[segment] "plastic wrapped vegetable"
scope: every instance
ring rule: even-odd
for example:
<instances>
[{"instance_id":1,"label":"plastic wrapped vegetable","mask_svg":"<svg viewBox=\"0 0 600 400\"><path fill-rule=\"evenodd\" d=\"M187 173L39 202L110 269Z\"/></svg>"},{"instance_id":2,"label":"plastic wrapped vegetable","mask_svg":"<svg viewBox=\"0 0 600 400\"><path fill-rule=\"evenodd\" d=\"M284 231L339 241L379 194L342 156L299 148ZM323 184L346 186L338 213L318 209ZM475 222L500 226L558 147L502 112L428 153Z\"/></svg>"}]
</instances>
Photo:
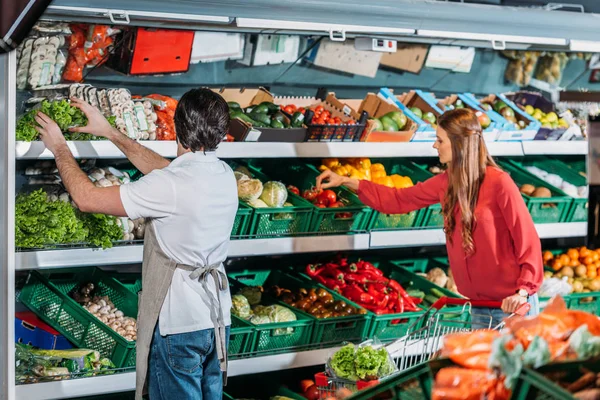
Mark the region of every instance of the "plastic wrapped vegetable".
<instances>
[{"instance_id":1,"label":"plastic wrapped vegetable","mask_svg":"<svg viewBox=\"0 0 600 400\"><path fill-rule=\"evenodd\" d=\"M244 319L249 318L251 314L251 310L250 305L247 298L241 294L237 294L232 297L232 313L237 316Z\"/></svg>"},{"instance_id":2,"label":"plastic wrapped vegetable","mask_svg":"<svg viewBox=\"0 0 600 400\"><path fill-rule=\"evenodd\" d=\"M355 365L355 350L354 345L350 343L344 346L333 355L330 360L328 364L333 371L336 376L340 378L352 380L357 380Z\"/></svg>"},{"instance_id":3,"label":"plastic wrapped vegetable","mask_svg":"<svg viewBox=\"0 0 600 400\"><path fill-rule=\"evenodd\" d=\"M262 292L263 292L262 288L258 286L253 286L255 287L245 287L237 294L244 296L247 300L250 305L253 306L260 304L262 296Z\"/></svg>"},{"instance_id":4,"label":"plastic wrapped vegetable","mask_svg":"<svg viewBox=\"0 0 600 400\"><path fill-rule=\"evenodd\" d=\"M264 184L262 192L260 196L260 200L264 201L269 207L278 208L283 206L287 199L287 190L284 184L280 182L273 181L269 181Z\"/></svg>"},{"instance_id":5,"label":"plastic wrapped vegetable","mask_svg":"<svg viewBox=\"0 0 600 400\"><path fill-rule=\"evenodd\" d=\"M245 202L251 202L258 199L260 197L263 190L263 186L261 181L257 179L249 179L247 180L241 180L237 182L238 194L239 199Z\"/></svg>"}]
</instances>

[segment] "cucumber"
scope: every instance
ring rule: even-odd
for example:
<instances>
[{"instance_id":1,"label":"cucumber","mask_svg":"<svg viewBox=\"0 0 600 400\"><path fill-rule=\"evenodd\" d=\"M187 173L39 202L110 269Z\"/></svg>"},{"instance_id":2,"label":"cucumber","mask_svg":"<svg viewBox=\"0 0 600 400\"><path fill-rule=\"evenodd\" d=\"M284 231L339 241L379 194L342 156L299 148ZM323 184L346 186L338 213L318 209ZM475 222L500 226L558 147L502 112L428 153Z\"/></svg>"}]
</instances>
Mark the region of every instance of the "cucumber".
<instances>
[{"instance_id":1,"label":"cucumber","mask_svg":"<svg viewBox=\"0 0 600 400\"><path fill-rule=\"evenodd\" d=\"M425 298L425 294L423 291L415 289L409 289L408 291L407 289L407 294L412 297L423 299Z\"/></svg>"},{"instance_id":2,"label":"cucumber","mask_svg":"<svg viewBox=\"0 0 600 400\"><path fill-rule=\"evenodd\" d=\"M439 298L444 297L445 295L442 291L436 288L431 288L430 291L431 295L435 296Z\"/></svg>"},{"instance_id":3,"label":"cucumber","mask_svg":"<svg viewBox=\"0 0 600 400\"><path fill-rule=\"evenodd\" d=\"M432 304L438 301L440 299L436 297L431 295L427 295L424 297L424 301L428 302L428 303Z\"/></svg>"},{"instance_id":4,"label":"cucumber","mask_svg":"<svg viewBox=\"0 0 600 400\"><path fill-rule=\"evenodd\" d=\"M271 123L271 118L265 113L258 112L254 109L252 113L250 113L249 117L256 121L260 122L267 125L268 127Z\"/></svg>"},{"instance_id":5,"label":"cucumber","mask_svg":"<svg viewBox=\"0 0 600 400\"><path fill-rule=\"evenodd\" d=\"M291 120L291 126L295 128L303 127L302 126L302 125L304 121L304 114L303 114L300 112L295 112L292 117Z\"/></svg>"},{"instance_id":6,"label":"cucumber","mask_svg":"<svg viewBox=\"0 0 600 400\"><path fill-rule=\"evenodd\" d=\"M242 109L239 103L232 101L227 103L229 107L230 111L233 110L239 110L241 111Z\"/></svg>"},{"instance_id":7,"label":"cucumber","mask_svg":"<svg viewBox=\"0 0 600 400\"><path fill-rule=\"evenodd\" d=\"M283 123L275 119L273 119L270 124L270 126L271 128L284 129L285 127Z\"/></svg>"},{"instance_id":8,"label":"cucumber","mask_svg":"<svg viewBox=\"0 0 600 400\"><path fill-rule=\"evenodd\" d=\"M274 103L265 101L259 104L259 107L266 107L268 111L266 112L271 113L275 113L279 111L280 109L280 107Z\"/></svg>"},{"instance_id":9,"label":"cucumber","mask_svg":"<svg viewBox=\"0 0 600 400\"><path fill-rule=\"evenodd\" d=\"M279 112L276 112L272 117L273 120L276 120L282 123L285 123L286 119L285 115L283 113Z\"/></svg>"},{"instance_id":10,"label":"cucumber","mask_svg":"<svg viewBox=\"0 0 600 400\"><path fill-rule=\"evenodd\" d=\"M244 112L247 114L249 114L254 110L255 106L250 106L246 108L245 108Z\"/></svg>"},{"instance_id":11,"label":"cucumber","mask_svg":"<svg viewBox=\"0 0 600 400\"><path fill-rule=\"evenodd\" d=\"M253 119L249 116L240 111L236 111L238 112L235 112L230 115L231 119L235 119L236 118L241 120L253 126L258 127L264 127L268 126L261 122Z\"/></svg>"},{"instance_id":12,"label":"cucumber","mask_svg":"<svg viewBox=\"0 0 600 400\"><path fill-rule=\"evenodd\" d=\"M253 113L260 113L267 114L269 111L270 110L267 104L261 103L253 108L250 112Z\"/></svg>"}]
</instances>

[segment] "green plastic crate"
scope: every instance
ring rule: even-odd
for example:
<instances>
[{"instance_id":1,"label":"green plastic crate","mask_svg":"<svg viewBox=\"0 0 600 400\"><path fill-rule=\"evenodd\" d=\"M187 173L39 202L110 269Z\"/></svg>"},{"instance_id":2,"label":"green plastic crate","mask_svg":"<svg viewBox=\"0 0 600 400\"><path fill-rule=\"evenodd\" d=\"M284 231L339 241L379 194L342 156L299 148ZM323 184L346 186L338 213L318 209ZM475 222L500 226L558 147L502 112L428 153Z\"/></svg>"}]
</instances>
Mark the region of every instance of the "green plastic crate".
<instances>
[{"instance_id":1,"label":"green plastic crate","mask_svg":"<svg viewBox=\"0 0 600 400\"><path fill-rule=\"evenodd\" d=\"M406 214L385 214L375 210L374 211L368 226L368 230L386 230L409 229L414 227L418 227L428 208L413 211ZM397 174L403 176L407 176L411 178L414 184L425 181L434 175L422 169L417 165L409 161L397 159L385 159L383 160L372 160L372 163L380 163L384 165L387 175Z\"/></svg>"},{"instance_id":2,"label":"green plastic crate","mask_svg":"<svg viewBox=\"0 0 600 400\"><path fill-rule=\"evenodd\" d=\"M90 349L98 351L102 357L107 357L118 367L135 367L135 342L126 340L86 310L68 295L70 291L82 283L93 282L96 287L96 294L103 296L108 296L115 306L127 316L137 318L138 307L137 303L138 297L115 279L97 268L79 268L75 270L54 270L50 273L42 274L36 271L31 271L26 284L22 290L20 300L24 304L45 322L63 335L77 347Z\"/></svg>"},{"instance_id":3,"label":"green plastic crate","mask_svg":"<svg viewBox=\"0 0 600 400\"><path fill-rule=\"evenodd\" d=\"M426 228L444 228L444 218L442 214L442 208L440 203L429 206L425 211L421 220L420 226Z\"/></svg>"},{"instance_id":4,"label":"green plastic crate","mask_svg":"<svg viewBox=\"0 0 600 400\"><path fill-rule=\"evenodd\" d=\"M397 266L403 267L405 269L413 273L426 273L429 259L423 258L421 259L413 259L393 260L389 261Z\"/></svg>"},{"instance_id":5,"label":"green plastic crate","mask_svg":"<svg viewBox=\"0 0 600 400\"><path fill-rule=\"evenodd\" d=\"M510 159L509 162L518 167L524 169L528 166L534 166L549 173L557 175L567 182L572 184L577 187L587 186L587 179L571 169L565 164L560 161L544 157L527 157L516 159ZM588 218L588 201L587 197L584 198L574 197L570 208L564 222L587 222ZM556 189L558 192L570 197L560 189Z\"/></svg>"},{"instance_id":6,"label":"green plastic crate","mask_svg":"<svg viewBox=\"0 0 600 400\"><path fill-rule=\"evenodd\" d=\"M314 321L312 336L310 343L318 346L327 345L336 345L345 341L354 342L360 342L368 337L371 319L369 315L353 315L341 317L323 319L319 319L299 309L294 308L295 311L304 315L308 318ZM260 270L252 271L246 270L244 271L230 273L229 276L242 283L249 286L261 286L268 290L271 286L275 285L292 290L303 287L307 289L320 287L318 285L295 277L283 272L275 270ZM340 295L327 289L327 291L333 295L335 301L342 300L355 307L361 308L352 302L345 299Z\"/></svg>"},{"instance_id":7,"label":"green plastic crate","mask_svg":"<svg viewBox=\"0 0 600 400\"><path fill-rule=\"evenodd\" d=\"M239 202L238 209L235 217L231 235L233 239L246 236L248 234L248 230L250 226L253 212L253 209L241 202Z\"/></svg>"},{"instance_id":8,"label":"green plastic crate","mask_svg":"<svg viewBox=\"0 0 600 400\"><path fill-rule=\"evenodd\" d=\"M110 275L113 277L129 290L133 293L137 295L142 289L142 282L141 273L132 273L116 272L112 272Z\"/></svg>"},{"instance_id":9,"label":"green plastic crate","mask_svg":"<svg viewBox=\"0 0 600 400\"><path fill-rule=\"evenodd\" d=\"M305 348L311 344L311 338L314 320L302 312L296 310L277 300L273 299L267 295L264 294L262 303L266 305L273 304L278 304L291 309L296 316L297 321L263 324L250 324L256 333L254 339L254 341L250 347L250 353L254 356L261 356L283 352L287 352L300 349ZM235 280L235 274L229 273L231 290L233 294L237 293L243 286L254 286Z\"/></svg>"},{"instance_id":10,"label":"green plastic crate","mask_svg":"<svg viewBox=\"0 0 600 400\"><path fill-rule=\"evenodd\" d=\"M569 212L573 199L567 196L561 191L553 187L544 181L524 170L508 162L499 162L499 164L511 177L519 187L525 184L530 184L536 187L547 187L551 192L553 197L547 198L534 198L523 194L522 196L535 223L554 223L565 222Z\"/></svg>"},{"instance_id":11,"label":"green plastic crate","mask_svg":"<svg viewBox=\"0 0 600 400\"><path fill-rule=\"evenodd\" d=\"M412 331L420 328L419 324L424 313L423 309L415 312L407 312L396 314L388 314L378 315L368 310L368 314L371 318L371 326L370 331L367 337L372 338L376 337L381 341L391 341L402 337ZM370 261L384 272L384 276L388 278L397 280L405 290L408 289L405 285L410 282L413 275L403 274L399 268L388 262ZM300 276L307 280L314 282L313 280L302 272ZM318 284L321 288L326 286Z\"/></svg>"},{"instance_id":12,"label":"green plastic crate","mask_svg":"<svg viewBox=\"0 0 600 400\"><path fill-rule=\"evenodd\" d=\"M588 293L574 293L564 296L562 296L566 304L568 309L584 311L595 315L600 316L600 292L592 292ZM540 306L540 310L544 308L551 299L547 297L539 297Z\"/></svg>"},{"instance_id":13,"label":"green plastic crate","mask_svg":"<svg viewBox=\"0 0 600 400\"><path fill-rule=\"evenodd\" d=\"M250 353L252 350L256 334L255 330L252 325L243 320L232 315L231 320L230 334L228 348L228 355L229 359L235 359Z\"/></svg>"},{"instance_id":14,"label":"green plastic crate","mask_svg":"<svg viewBox=\"0 0 600 400\"><path fill-rule=\"evenodd\" d=\"M371 217L372 210L361 202L356 194L344 187L331 189L336 192L337 198L343 200L349 205L338 208L319 208L309 203L313 211L309 232L326 233L354 233L366 231ZM283 165L277 160L255 160L250 164L271 176L284 182L296 186L302 192L313 187L316 182L316 178L320 173L314 166L296 161L291 161Z\"/></svg>"},{"instance_id":15,"label":"green plastic crate","mask_svg":"<svg viewBox=\"0 0 600 400\"><path fill-rule=\"evenodd\" d=\"M288 196L287 202L293 204L293 207L271 208L251 208L252 212L251 220L248 231L249 237L271 237L290 236L308 233L313 211L313 206L308 202L287 190ZM249 170L253 177L260 180L263 184L269 181L278 180L278 178L272 179L264 173L251 165L243 165ZM239 164L230 162L232 168L236 168ZM287 186L286 180L279 180L283 183Z\"/></svg>"},{"instance_id":16,"label":"green plastic crate","mask_svg":"<svg viewBox=\"0 0 600 400\"><path fill-rule=\"evenodd\" d=\"M600 363L595 359L590 360L555 363L545 365L535 370L525 368L521 370L519 377L513 389L512 400L561 400L574 399L573 395L557 384L546 378L543 374L550 374L554 375L558 373L562 376L561 380L567 383L572 383L582 376L582 368L595 372L600 372Z\"/></svg>"},{"instance_id":17,"label":"green plastic crate","mask_svg":"<svg viewBox=\"0 0 600 400\"><path fill-rule=\"evenodd\" d=\"M350 400L365 400L382 398L400 400L423 400L430 399L433 383L433 375L429 364L425 363L421 363L413 367L384 379L382 379L378 385L359 391L347 399Z\"/></svg>"}]
</instances>

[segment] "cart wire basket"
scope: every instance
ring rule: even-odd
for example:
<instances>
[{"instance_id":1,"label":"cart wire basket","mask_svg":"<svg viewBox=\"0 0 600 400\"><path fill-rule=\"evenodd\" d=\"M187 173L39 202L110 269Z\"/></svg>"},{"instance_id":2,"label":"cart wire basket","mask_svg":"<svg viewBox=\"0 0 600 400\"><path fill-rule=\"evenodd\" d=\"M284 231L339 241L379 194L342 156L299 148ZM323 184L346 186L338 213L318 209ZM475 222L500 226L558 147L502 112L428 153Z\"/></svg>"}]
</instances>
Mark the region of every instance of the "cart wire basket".
<instances>
[{"instance_id":1,"label":"cart wire basket","mask_svg":"<svg viewBox=\"0 0 600 400\"><path fill-rule=\"evenodd\" d=\"M500 323L494 326L493 317L479 312L479 308L501 308L501 302L493 301L479 301L446 297L442 297L429 308L409 329L407 334L397 340L385 345L398 369L395 373L379 380L366 382L360 381L352 381L331 376L321 372L315 375L315 382L319 390L320 398L324 399L335 394L338 389L345 388L353 392L381 383L412 367L426 362L438 356L443 344L443 339L445 335L462 332L470 332L482 329L490 329L499 330L503 328L506 320L517 315L524 316L530 310L530 305L526 303Z\"/></svg>"}]
</instances>

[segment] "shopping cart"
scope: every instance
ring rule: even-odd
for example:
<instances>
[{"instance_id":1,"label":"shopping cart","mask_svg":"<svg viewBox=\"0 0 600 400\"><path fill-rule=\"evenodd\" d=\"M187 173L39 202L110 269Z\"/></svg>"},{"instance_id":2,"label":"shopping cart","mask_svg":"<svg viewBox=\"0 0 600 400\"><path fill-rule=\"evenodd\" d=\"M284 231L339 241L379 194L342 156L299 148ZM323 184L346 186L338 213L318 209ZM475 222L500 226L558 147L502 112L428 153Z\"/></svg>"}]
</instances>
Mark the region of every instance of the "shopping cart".
<instances>
[{"instance_id":1,"label":"shopping cart","mask_svg":"<svg viewBox=\"0 0 600 400\"><path fill-rule=\"evenodd\" d=\"M438 354L442 346L444 335L460 332L470 332L480 329L490 329L499 330L503 328L507 320L517 315L522 316L526 315L530 308L529 303L524 303L513 313L498 324L493 325L494 321L492 316L478 313L480 308L501 308L501 302L491 301L480 301L443 297L437 301L416 321L409 327L407 335L390 343L385 346L398 367L397 373L421 363L427 362ZM314 378L322 399L332 396L340 388L346 388L353 392L379 383L379 381L358 382L337 378L324 373L317 373Z\"/></svg>"}]
</instances>

